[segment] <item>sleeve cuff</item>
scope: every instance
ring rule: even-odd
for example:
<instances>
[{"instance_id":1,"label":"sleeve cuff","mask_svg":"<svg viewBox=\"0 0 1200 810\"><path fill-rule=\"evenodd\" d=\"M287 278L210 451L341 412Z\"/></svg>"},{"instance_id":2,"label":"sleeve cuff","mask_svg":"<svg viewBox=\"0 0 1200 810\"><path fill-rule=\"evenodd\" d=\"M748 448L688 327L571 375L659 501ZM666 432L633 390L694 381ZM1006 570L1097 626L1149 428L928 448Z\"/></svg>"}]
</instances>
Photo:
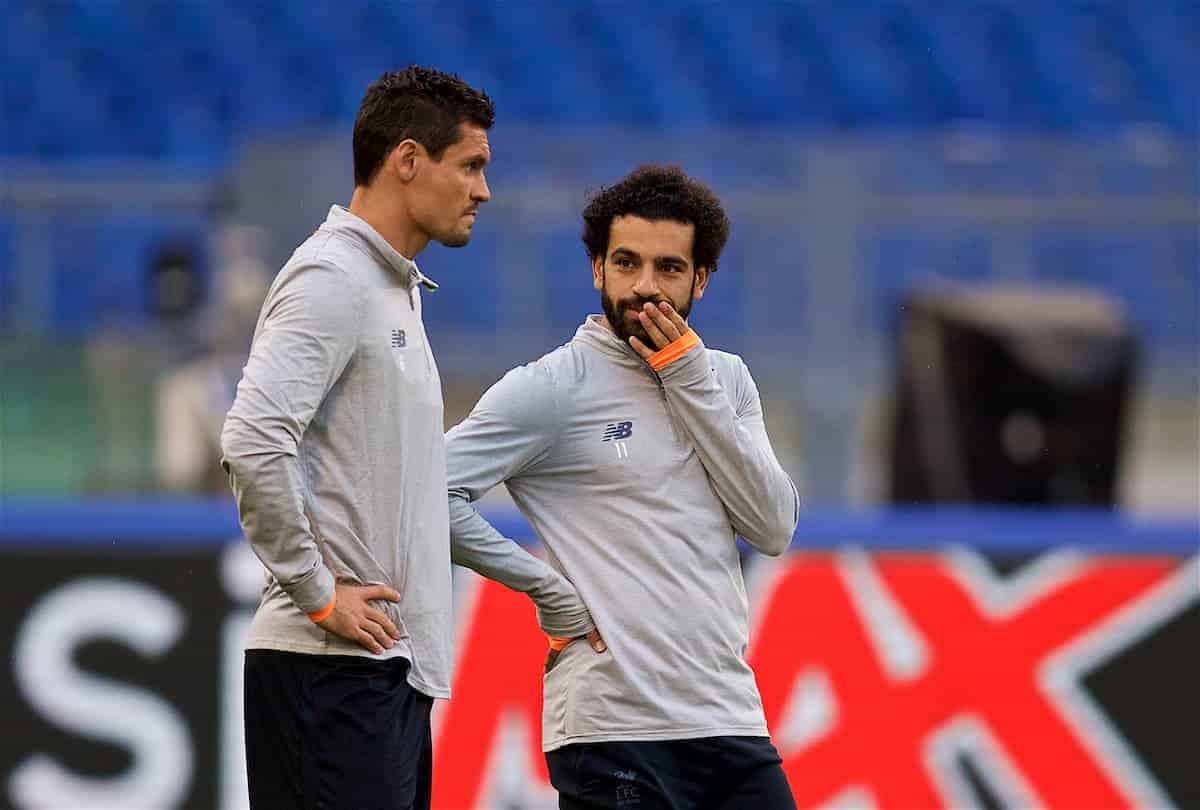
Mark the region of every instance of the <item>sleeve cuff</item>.
<instances>
[{"instance_id":1,"label":"sleeve cuff","mask_svg":"<svg viewBox=\"0 0 1200 810\"><path fill-rule=\"evenodd\" d=\"M335 594L335 581L333 575L323 562L318 562L316 569L305 579L284 588L293 602L302 611L307 614L317 613L330 607Z\"/></svg>"},{"instance_id":2,"label":"sleeve cuff","mask_svg":"<svg viewBox=\"0 0 1200 810\"><path fill-rule=\"evenodd\" d=\"M336 603L336 590L334 595L324 607L314 612L307 613L308 618L314 623L318 623L326 619L334 610Z\"/></svg>"},{"instance_id":3,"label":"sleeve cuff","mask_svg":"<svg viewBox=\"0 0 1200 810\"><path fill-rule=\"evenodd\" d=\"M585 611L578 615L564 615L560 612L554 612L538 607L537 614L539 625L545 634L550 637L573 638L584 636L596 628L590 615Z\"/></svg>"},{"instance_id":4,"label":"sleeve cuff","mask_svg":"<svg viewBox=\"0 0 1200 810\"><path fill-rule=\"evenodd\" d=\"M657 372L664 369L681 358L691 350L700 344L700 339L694 330L690 329L687 332L660 350L651 355L647 360L652 369Z\"/></svg>"}]
</instances>

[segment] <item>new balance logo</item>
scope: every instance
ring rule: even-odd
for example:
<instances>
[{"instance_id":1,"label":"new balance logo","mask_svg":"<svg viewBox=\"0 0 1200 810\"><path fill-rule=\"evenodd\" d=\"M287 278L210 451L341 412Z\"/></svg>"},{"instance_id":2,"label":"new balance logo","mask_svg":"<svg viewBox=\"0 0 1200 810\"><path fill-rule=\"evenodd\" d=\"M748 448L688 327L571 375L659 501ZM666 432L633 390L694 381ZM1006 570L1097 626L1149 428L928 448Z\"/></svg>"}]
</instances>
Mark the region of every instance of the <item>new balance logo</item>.
<instances>
[{"instance_id":1,"label":"new balance logo","mask_svg":"<svg viewBox=\"0 0 1200 810\"><path fill-rule=\"evenodd\" d=\"M624 421L622 422L610 423L606 425L603 435L602 441L606 442L616 440L621 440L629 438L632 433L632 421Z\"/></svg>"},{"instance_id":2,"label":"new balance logo","mask_svg":"<svg viewBox=\"0 0 1200 810\"><path fill-rule=\"evenodd\" d=\"M394 348L405 348L407 344L405 329L391 330L391 346Z\"/></svg>"},{"instance_id":3,"label":"new balance logo","mask_svg":"<svg viewBox=\"0 0 1200 810\"><path fill-rule=\"evenodd\" d=\"M607 423L602 438L602 442L614 442L613 446L619 459L629 458L629 451L628 446L624 440L629 438L632 434L632 421L627 421Z\"/></svg>"},{"instance_id":4,"label":"new balance logo","mask_svg":"<svg viewBox=\"0 0 1200 810\"><path fill-rule=\"evenodd\" d=\"M641 797L639 788L636 784L628 782L618 783L616 790L616 805L621 808L642 806ZM619 771L613 773L618 779L625 778L617 774L623 773Z\"/></svg>"}]
</instances>

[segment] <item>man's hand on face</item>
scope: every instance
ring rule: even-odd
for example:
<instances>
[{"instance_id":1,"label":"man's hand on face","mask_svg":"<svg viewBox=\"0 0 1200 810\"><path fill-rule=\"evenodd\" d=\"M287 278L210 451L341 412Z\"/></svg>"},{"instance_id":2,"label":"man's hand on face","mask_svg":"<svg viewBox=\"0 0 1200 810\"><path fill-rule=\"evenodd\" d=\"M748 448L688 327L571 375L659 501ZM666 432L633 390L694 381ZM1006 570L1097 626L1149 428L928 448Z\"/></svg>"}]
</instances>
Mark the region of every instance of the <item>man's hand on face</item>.
<instances>
[{"instance_id":1,"label":"man's hand on face","mask_svg":"<svg viewBox=\"0 0 1200 810\"><path fill-rule=\"evenodd\" d=\"M663 349L686 333L689 328L686 321L679 315L671 304L665 301L657 304L647 302L638 314L639 320L649 339L653 343L653 347L648 346L636 336L630 336L629 341L631 346L644 360L648 360L656 352Z\"/></svg>"},{"instance_id":2,"label":"man's hand on face","mask_svg":"<svg viewBox=\"0 0 1200 810\"><path fill-rule=\"evenodd\" d=\"M390 649L402 637L395 625L386 614L370 605L371 600L400 601L400 594L393 589L382 585L362 586L340 582L335 585L336 599L333 612L317 624L327 631L358 644L373 653L380 654L386 648Z\"/></svg>"}]
</instances>

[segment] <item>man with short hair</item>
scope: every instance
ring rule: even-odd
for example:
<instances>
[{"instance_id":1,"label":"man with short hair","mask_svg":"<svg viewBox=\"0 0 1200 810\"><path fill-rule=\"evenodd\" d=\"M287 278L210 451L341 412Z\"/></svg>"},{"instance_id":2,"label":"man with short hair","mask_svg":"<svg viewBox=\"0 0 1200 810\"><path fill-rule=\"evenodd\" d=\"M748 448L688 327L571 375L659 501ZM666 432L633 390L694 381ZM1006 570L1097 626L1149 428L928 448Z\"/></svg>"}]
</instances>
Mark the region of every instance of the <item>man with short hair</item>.
<instances>
[{"instance_id":1,"label":"man with short hair","mask_svg":"<svg viewBox=\"0 0 1200 810\"><path fill-rule=\"evenodd\" d=\"M728 234L728 220L714 193L676 168L643 167L594 197L584 212L584 239L604 314L588 316L569 344L510 372L485 393L469 417L447 434L447 459L453 560L531 596L551 645L544 678L543 747L561 808L792 808L795 804L768 732L754 675L747 663L748 607L735 535L772 557L787 550L799 517L798 492L772 453L755 384L740 357L706 348L686 321L694 300L703 297ZM472 503L502 481L548 550L544 562L502 536L476 510Z\"/></svg>"},{"instance_id":2,"label":"man with short hair","mask_svg":"<svg viewBox=\"0 0 1200 810\"><path fill-rule=\"evenodd\" d=\"M449 697L452 627L447 508L438 494L445 485L442 387L422 322L421 287L436 288L413 261L430 240L454 247L468 244L479 206L491 197L484 174L494 109L490 98L451 75L420 67L385 74L366 89L353 131L355 188L348 208L334 205L324 223L295 252L271 285L259 317L248 362L222 432L222 462L238 502L242 528L270 575L245 645L245 725L250 801L253 808L429 808L431 779L430 711L433 699Z\"/></svg>"}]
</instances>

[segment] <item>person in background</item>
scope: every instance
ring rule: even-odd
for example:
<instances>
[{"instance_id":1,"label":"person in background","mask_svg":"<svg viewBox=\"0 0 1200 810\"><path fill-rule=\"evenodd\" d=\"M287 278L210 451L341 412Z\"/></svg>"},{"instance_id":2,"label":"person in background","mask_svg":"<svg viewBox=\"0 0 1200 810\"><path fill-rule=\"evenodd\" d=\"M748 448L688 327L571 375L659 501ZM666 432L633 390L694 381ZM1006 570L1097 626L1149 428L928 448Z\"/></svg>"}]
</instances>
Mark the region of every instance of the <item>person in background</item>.
<instances>
[{"instance_id":1,"label":"person in background","mask_svg":"<svg viewBox=\"0 0 1200 810\"><path fill-rule=\"evenodd\" d=\"M213 302L202 315L204 339L201 353L183 364L166 370L155 384L155 469L160 490L176 494L211 495L229 493L229 483L220 465L220 434L225 417L233 403L235 392L248 353L257 317L270 280L267 266L261 257L262 234L254 227L232 226L222 229L216 240L219 263L213 280Z\"/></svg>"}]
</instances>

